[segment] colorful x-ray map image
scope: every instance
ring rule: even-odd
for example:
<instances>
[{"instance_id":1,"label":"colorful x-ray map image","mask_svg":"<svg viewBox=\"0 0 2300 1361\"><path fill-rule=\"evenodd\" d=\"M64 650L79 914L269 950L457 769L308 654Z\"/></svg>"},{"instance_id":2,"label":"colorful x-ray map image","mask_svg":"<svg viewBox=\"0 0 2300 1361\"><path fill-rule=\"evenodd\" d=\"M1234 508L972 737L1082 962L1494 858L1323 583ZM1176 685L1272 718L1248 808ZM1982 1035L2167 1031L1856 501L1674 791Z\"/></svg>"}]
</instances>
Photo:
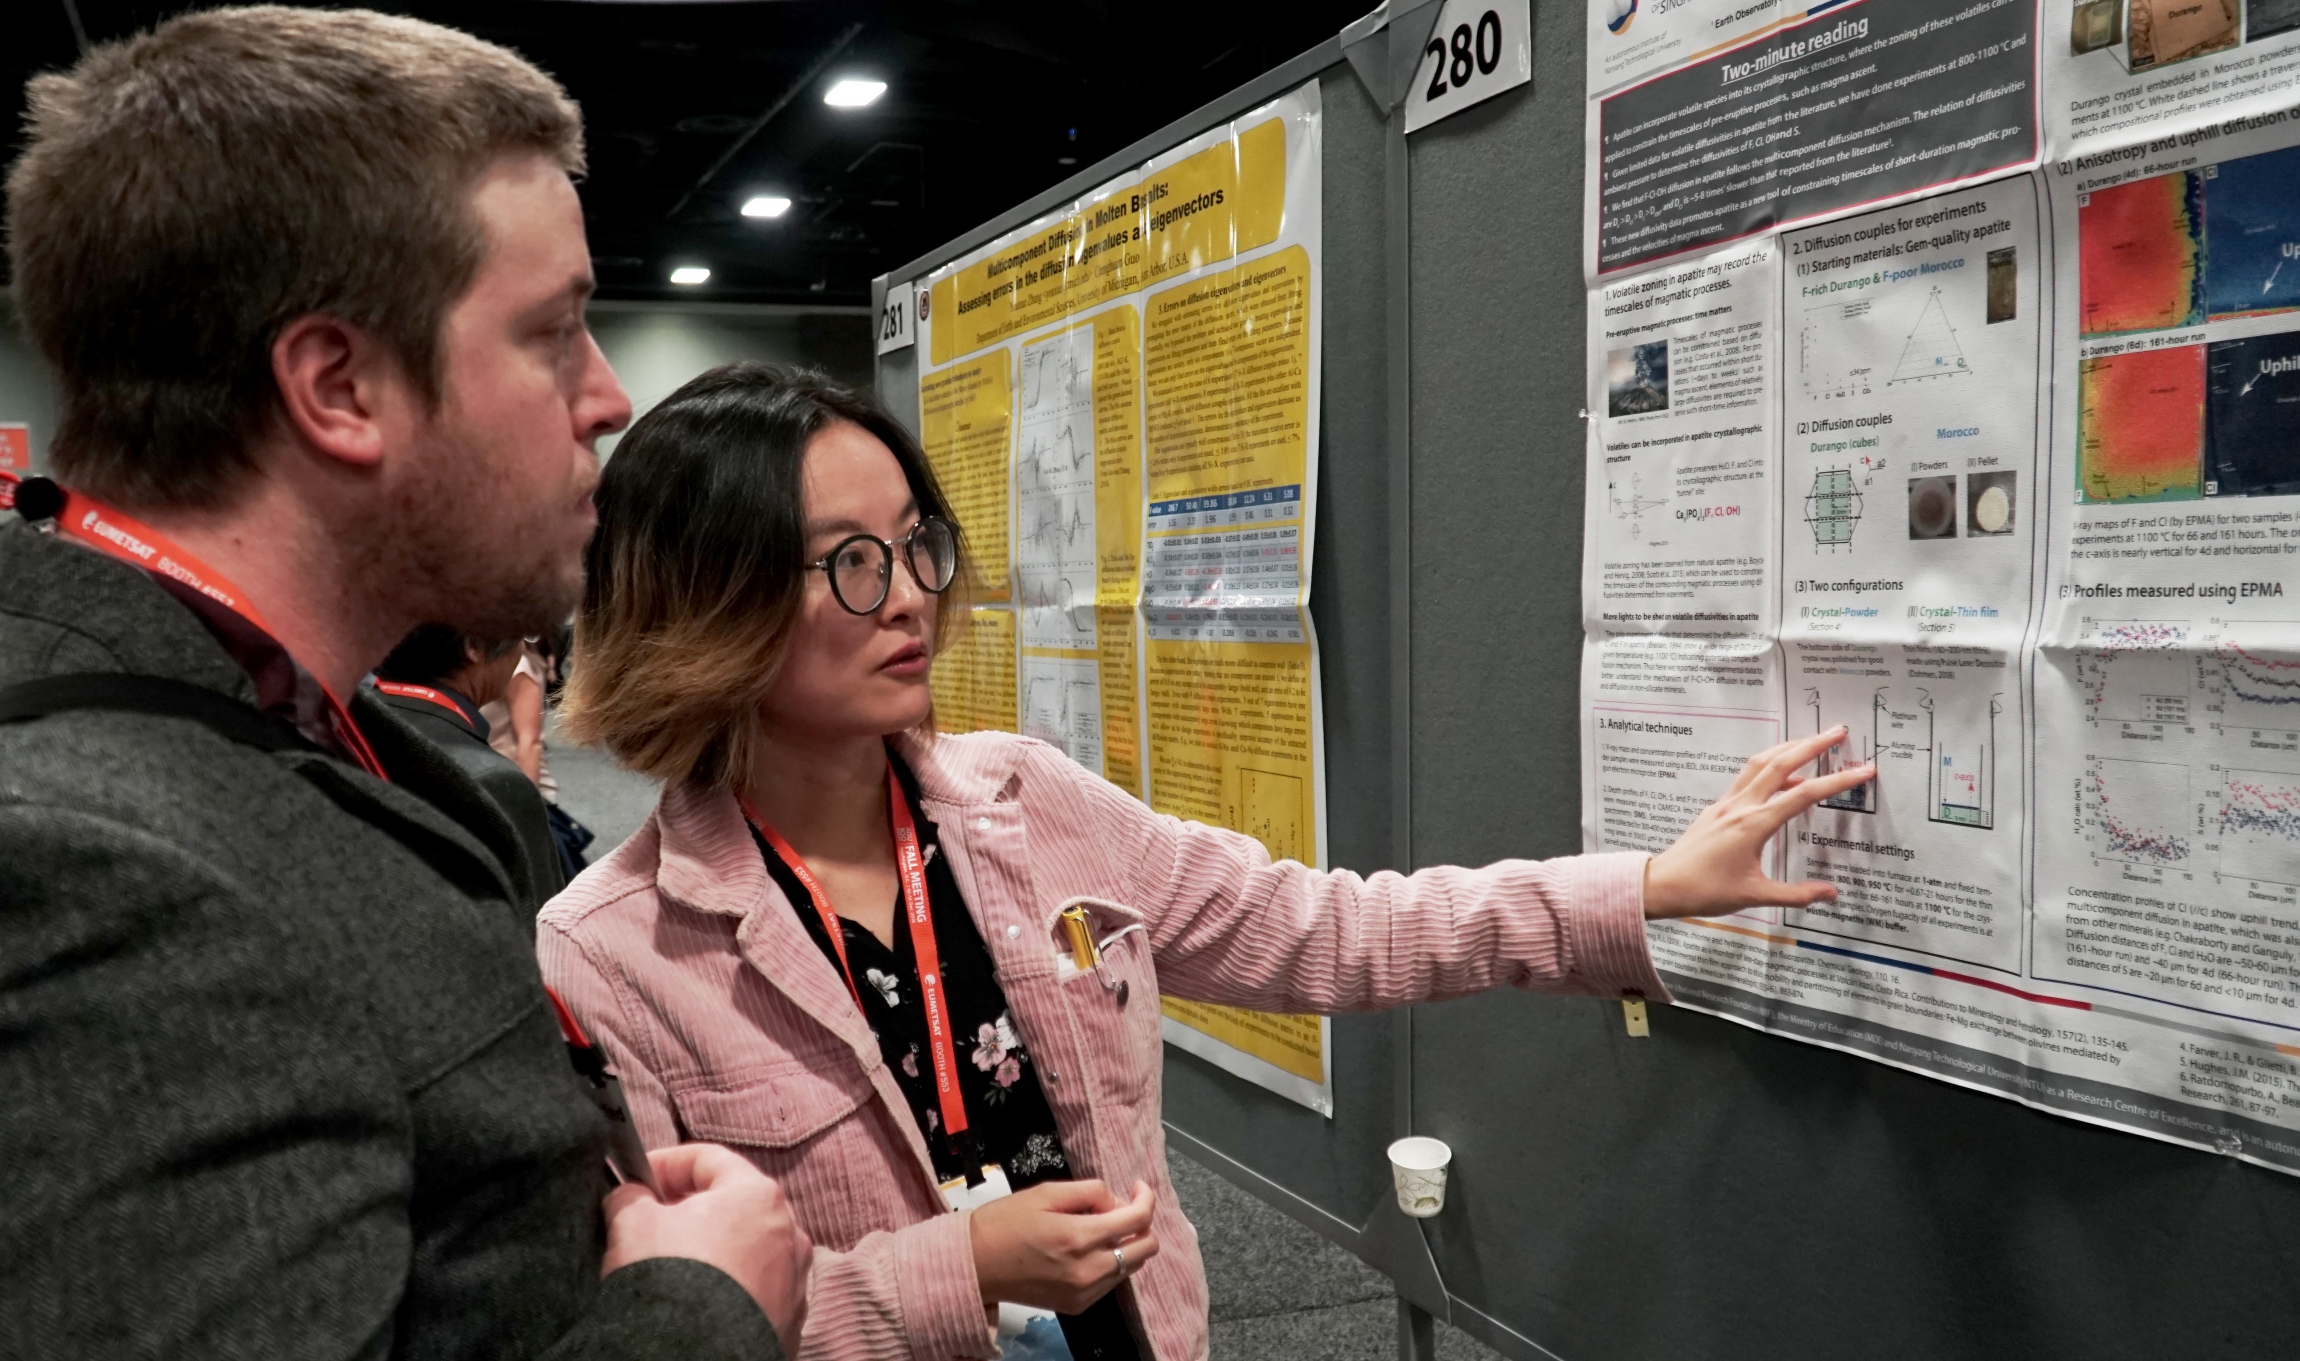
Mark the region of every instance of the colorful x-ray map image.
<instances>
[{"instance_id":1,"label":"colorful x-ray map image","mask_svg":"<svg viewBox=\"0 0 2300 1361\"><path fill-rule=\"evenodd\" d=\"M2300 333L2286 333L2215 343L2209 347L2209 491L2216 496L2300 493Z\"/></svg>"},{"instance_id":2,"label":"colorful x-ray map image","mask_svg":"<svg viewBox=\"0 0 2300 1361\"><path fill-rule=\"evenodd\" d=\"M2168 329L2201 324L2204 318L2204 203L2201 176L2195 172L2178 172L2092 192L2078 211L2080 332L2085 336Z\"/></svg>"},{"instance_id":3,"label":"colorful x-ray map image","mask_svg":"<svg viewBox=\"0 0 2300 1361\"><path fill-rule=\"evenodd\" d=\"M2091 502L2112 502L2193 499L2201 495L2206 387L2205 347L2198 345L2080 360L2077 475L2079 499Z\"/></svg>"},{"instance_id":4,"label":"colorful x-ray map image","mask_svg":"<svg viewBox=\"0 0 2300 1361\"><path fill-rule=\"evenodd\" d=\"M2208 310L2216 318L2272 313L2300 307L2300 146L2218 164L2205 184Z\"/></svg>"}]
</instances>

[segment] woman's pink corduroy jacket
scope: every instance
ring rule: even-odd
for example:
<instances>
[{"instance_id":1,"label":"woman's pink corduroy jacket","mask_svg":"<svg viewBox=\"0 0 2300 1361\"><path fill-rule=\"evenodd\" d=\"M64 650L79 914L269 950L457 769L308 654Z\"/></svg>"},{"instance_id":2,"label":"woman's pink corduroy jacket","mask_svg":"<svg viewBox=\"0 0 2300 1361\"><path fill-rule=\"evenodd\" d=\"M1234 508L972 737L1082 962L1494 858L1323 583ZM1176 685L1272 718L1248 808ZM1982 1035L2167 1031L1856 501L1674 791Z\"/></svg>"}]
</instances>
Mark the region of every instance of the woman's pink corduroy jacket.
<instances>
[{"instance_id":1,"label":"woman's pink corduroy jacket","mask_svg":"<svg viewBox=\"0 0 2300 1361\"><path fill-rule=\"evenodd\" d=\"M1162 1141L1160 995L1301 1015L1374 1009L1468 994L1505 984L1571 994L1667 996L1649 961L1641 909L1642 855L1610 855L1361 876L1272 862L1253 838L1156 813L1045 744L1006 733L901 741L956 882L989 947L1020 1035L1038 1068L1072 1169L1123 1192L1140 1178L1154 1187L1160 1254L1120 1289L1158 1361L1198 1361L1206 1355L1208 1295L1194 1233L1177 1208ZM695 1139L731 1145L781 1181L818 1251L800 1356L807 1361L996 1356L973 1268L967 1216L946 1210L913 1116L843 983L768 874L731 794L672 787L645 828L551 902L538 918L541 971L618 1064L639 1127L651 1147ZM1111 946L1103 970L1129 983L1127 1002L1070 965L1057 914L1083 899L1099 938L1138 922L1147 928Z\"/></svg>"}]
</instances>

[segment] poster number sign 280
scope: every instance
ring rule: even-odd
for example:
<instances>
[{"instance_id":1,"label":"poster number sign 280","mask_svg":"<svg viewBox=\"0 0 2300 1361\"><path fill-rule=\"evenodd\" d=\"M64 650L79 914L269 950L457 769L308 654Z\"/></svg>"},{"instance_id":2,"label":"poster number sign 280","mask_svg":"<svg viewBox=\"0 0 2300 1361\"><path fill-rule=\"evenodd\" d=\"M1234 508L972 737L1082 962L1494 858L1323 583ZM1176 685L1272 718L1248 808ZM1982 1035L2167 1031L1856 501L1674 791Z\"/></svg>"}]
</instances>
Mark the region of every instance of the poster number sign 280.
<instances>
[{"instance_id":1,"label":"poster number sign 280","mask_svg":"<svg viewBox=\"0 0 2300 1361\"><path fill-rule=\"evenodd\" d=\"M1531 80L1529 7L1526 0L1448 0L1424 46L1421 63L1406 105L1406 131L1411 132Z\"/></svg>"}]
</instances>

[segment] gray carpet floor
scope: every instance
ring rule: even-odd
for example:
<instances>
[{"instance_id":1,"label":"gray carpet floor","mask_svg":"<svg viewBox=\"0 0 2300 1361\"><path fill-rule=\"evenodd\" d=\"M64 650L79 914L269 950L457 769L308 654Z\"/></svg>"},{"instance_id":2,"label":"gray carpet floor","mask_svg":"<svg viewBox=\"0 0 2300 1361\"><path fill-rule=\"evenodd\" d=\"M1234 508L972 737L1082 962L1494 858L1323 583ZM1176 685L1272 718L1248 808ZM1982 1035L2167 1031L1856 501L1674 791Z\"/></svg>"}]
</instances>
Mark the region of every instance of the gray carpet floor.
<instances>
[{"instance_id":1,"label":"gray carpet floor","mask_svg":"<svg viewBox=\"0 0 2300 1361\"><path fill-rule=\"evenodd\" d=\"M1169 1150L1169 1165L1182 1208L1198 1231L1210 1289L1211 1354L1215 1361L1397 1361L1397 1302L1389 1279L1308 1229L1180 1153ZM1439 1361L1501 1361L1499 1355L1459 1330L1439 1322L1436 1332Z\"/></svg>"},{"instance_id":2,"label":"gray carpet floor","mask_svg":"<svg viewBox=\"0 0 2300 1361\"><path fill-rule=\"evenodd\" d=\"M1195 1162L1175 1152L1169 1161L1181 1206L1198 1230L1210 1287L1211 1351L1214 1361L1394 1361L1397 1356L1397 1306L1389 1280L1351 1255ZM559 785L561 806L598 836L588 855L594 863L640 827L651 813L658 792L654 782L620 769L602 752L575 747L550 735L547 761ZM1499 1361L1498 1354L1442 1322L1437 1328L1440 1361Z\"/></svg>"}]
</instances>

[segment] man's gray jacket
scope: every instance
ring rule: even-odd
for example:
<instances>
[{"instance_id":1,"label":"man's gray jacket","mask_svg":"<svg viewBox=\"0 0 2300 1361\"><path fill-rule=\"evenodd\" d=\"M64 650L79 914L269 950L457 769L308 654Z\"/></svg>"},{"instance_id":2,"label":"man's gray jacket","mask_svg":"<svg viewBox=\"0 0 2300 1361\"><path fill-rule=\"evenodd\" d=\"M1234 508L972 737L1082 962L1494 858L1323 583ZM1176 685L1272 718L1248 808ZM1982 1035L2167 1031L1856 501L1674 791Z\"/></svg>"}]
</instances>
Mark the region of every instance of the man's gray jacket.
<instances>
[{"instance_id":1,"label":"man's gray jacket","mask_svg":"<svg viewBox=\"0 0 2300 1361\"><path fill-rule=\"evenodd\" d=\"M0 726L0 1356L779 1357L770 1327L750 1297L723 1272L686 1259L644 1261L601 1281L605 1132L547 1011L532 951L532 903L512 828L456 765L364 692L351 711L394 780L388 785L317 749L266 753L186 719L88 709ZM138 570L30 529L0 516L0 687L48 675L120 671L187 681L251 702L253 685L193 614Z\"/></svg>"}]
</instances>

